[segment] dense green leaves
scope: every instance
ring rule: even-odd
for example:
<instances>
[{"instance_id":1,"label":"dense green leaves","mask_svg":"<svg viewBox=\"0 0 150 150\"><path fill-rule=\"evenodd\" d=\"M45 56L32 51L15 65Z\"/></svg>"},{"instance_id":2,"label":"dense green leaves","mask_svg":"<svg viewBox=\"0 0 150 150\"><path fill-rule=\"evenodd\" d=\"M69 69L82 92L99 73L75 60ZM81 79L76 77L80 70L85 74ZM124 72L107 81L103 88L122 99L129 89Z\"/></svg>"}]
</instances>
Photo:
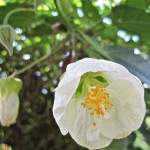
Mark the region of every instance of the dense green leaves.
<instances>
[{"instance_id":1,"label":"dense green leaves","mask_svg":"<svg viewBox=\"0 0 150 150\"><path fill-rule=\"evenodd\" d=\"M136 0L136 2L135 4L135 0L127 0L126 3L129 7L133 7L144 10L147 9L148 9L148 8L150 4L150 0Z\"/></svg>"},{"instance_id":2,"label":"dense green leaves","mask_svg":"<svg viewBox=\"0 0 150 150\"><path fill-rule=\"evenodd\" d=\"M27 27L31 25L31 23L35 17L35 16L34 12L30 11L20 11L22 12L17 12L13 14L10 18L8 22L10 24L14 27L18 27L23 28ZM9 4L6 6L1 6L0 11L0 24L2 24L4 20L4 18L8 12L12 11L12 10L20 8L27 9L27 10L31 8L32 7L27 4L21 4L15 3L17 4Z\"/></svg>"},{"instance_id":3,"label":"dense green leaves","mask_svg":"<svg viewBox=\"0 0 150 150\"><path fill-rule=\"evenodd\" d=\"M56 4L59 14L60 14L60 18L63 22L67 24L69 28L72 28L72 25L71 25L73 22L73 18L75 17L75 13L72 5L71 0L63 0L65 1L56 0Z\"/></svg>"},{"instance_id":4,"label":"dense green leaves","mask_svg":"<svg viewBox=\"0 0 150 150\"><path fill-rule=\"evenodd\" d=\"M123 139L119 140L114 140L111 144L109 148L105 148L102 150L127 150L128 142L128 140L126 139Z\"/></svg>"},{"instance_id":5,"label":"dense green leaves","mask_svg":"<svg viewBox=\"0 0 150 150\"><path fill-rule=\"evenodd\" d=\"M82 4L83 14L84 12L84 17L86 17L88 21L89 19L90 22L94 22L93 23L100 19L100 15L99 14L98 9L97 9L93 6L91 1L89 1L88 4L87 2L85 6L85 1L83 0L81 0Z\"/></svg>"},{"instance_id":6,"label":"dense green leaves","mask_svg":"<svg viewBox=\"0 0 150 150\"><path fill-rule=\"evenodd\" d=\"M150 71L150 63L142 58L143 57L134 54L133 51L129 50L125 48L113 46L114 47L106 47L104 48L105 50L114 61L121 64L127 68L129 69L129 71L141 79L143 82L150 83L150 77L149 79Z\"/></svg>"},{"instance_id":7,"label":"dense green leaves","mask_svg":"<svg viewBox=\"0 0 150 150\"><path fill-rule=\"evenodd\" d=\"M122 29L130 32L134 34L138 34L142 39L148 41L146 42L150 43L150 25L150 15L142 10L137 9L133 7L123 6L117 6L119 7L114 7L112 10L112 18L115 24Z\"/></svg>"}]
</instances>

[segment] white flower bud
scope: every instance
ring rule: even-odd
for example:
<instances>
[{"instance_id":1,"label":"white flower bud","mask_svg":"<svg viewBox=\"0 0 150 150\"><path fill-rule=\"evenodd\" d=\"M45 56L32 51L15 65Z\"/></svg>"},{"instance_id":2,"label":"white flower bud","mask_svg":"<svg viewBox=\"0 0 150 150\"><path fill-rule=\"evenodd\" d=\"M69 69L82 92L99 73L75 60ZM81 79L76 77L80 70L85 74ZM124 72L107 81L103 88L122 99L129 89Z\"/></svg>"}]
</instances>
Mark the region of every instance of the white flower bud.
<instances>
[{"instance_id":1,"label":"white flower bud","mask_svg":"<svg viewBox=\"0 0 150 150\"><path fill-rule=\"evenodd\" d=\"M10 126L10 125L15 123L16 121L17 115L18 117L19 104L19 100L18 93L22 85L22 83L20 79L14 78L3 78L1 79L0 80L0 122L2 126Z\"/></svg>"}]
</instances>

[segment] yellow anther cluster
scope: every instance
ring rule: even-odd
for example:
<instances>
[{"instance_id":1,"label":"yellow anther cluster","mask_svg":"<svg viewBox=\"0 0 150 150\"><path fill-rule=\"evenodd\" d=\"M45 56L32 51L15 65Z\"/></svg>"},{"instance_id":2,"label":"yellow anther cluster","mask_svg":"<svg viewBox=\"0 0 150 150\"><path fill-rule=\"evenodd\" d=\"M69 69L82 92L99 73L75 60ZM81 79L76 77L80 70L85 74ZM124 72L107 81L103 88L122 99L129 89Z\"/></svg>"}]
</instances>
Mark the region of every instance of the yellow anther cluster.
<instances>
[{"instance_id":1,"label":"yellow anther cluster","mask_svg":"<svg viewBox=\"0 0 150 150\"><path fill-rule=\"evenodd\" d=\"M109 94L106 90L106 89L99 85L98 85L95 87L91 88L89 92L87 93L86 97L82 103L81 104L84 108L88 108L90 110L90 114L93 115L97 114L96 115L104 116L107 110L108 110L112 109L113 105L109 100Z\"/></svg>"}]
</instances>

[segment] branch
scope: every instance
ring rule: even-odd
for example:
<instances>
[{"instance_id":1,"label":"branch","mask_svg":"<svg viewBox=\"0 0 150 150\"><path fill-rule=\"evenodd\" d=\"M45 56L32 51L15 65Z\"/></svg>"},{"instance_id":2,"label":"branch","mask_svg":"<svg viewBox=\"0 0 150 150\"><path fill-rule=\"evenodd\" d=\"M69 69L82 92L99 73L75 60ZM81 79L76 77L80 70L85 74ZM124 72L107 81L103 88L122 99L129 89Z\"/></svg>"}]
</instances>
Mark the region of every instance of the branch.
<instances>
[{"instance_id":1,"label":"branch","mask_svg":"<svg viewBox=\"0 0 150 150\"><path fill-rule=\"evenodd\" d=\"M24 72L36 65L50 56L50 52L47 53L39 59L35 61L26 67L20 70L13 73L10 77L13 77L23 73Z\"/></svg>"},{"instance_id":2,"label":"branch","mask_svg":"<svg viewBox=\"0 0 150 150\"><path fill-rule=\"evenodd\" d=\"M102 23L102 19L104 18L99 19L93 26L92 26L87 30L84 32L87 34L92 32L98 25Z\"/></svg>"}]
</instances>

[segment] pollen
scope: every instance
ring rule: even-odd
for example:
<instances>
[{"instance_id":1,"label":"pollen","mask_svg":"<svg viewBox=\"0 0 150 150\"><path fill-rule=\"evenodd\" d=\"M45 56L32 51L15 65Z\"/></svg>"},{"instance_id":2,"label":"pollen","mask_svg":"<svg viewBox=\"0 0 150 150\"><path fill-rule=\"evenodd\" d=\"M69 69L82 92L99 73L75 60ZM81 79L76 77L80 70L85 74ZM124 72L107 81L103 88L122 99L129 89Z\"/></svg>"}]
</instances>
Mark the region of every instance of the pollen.
<instances>
[{"instance_id":1,"label":"pollen","mask_svg":"<svg viewBox=\"0 0 150 150\"><path fill-rule=\"evenodd\" d=\"M108 92L107 92L105 88L100 85L98 85L96 86L91 88L88 93L87 93L85 98L81 104L83 107L89 109L90 113L90 115L95 115L104 116L107 111L112 109L114 105L110 102L109 97L110 97Z\"/></svg>"},{"instance_id":2,"label":"pollen","mask_svg":"<svg viewBox=\"0 0 150 150\"><path fill-rule=\"evenodd\" d=\"M93 122L93 126L96 126L97 125L96 122Z\"/></svg>"}]
</instances>

